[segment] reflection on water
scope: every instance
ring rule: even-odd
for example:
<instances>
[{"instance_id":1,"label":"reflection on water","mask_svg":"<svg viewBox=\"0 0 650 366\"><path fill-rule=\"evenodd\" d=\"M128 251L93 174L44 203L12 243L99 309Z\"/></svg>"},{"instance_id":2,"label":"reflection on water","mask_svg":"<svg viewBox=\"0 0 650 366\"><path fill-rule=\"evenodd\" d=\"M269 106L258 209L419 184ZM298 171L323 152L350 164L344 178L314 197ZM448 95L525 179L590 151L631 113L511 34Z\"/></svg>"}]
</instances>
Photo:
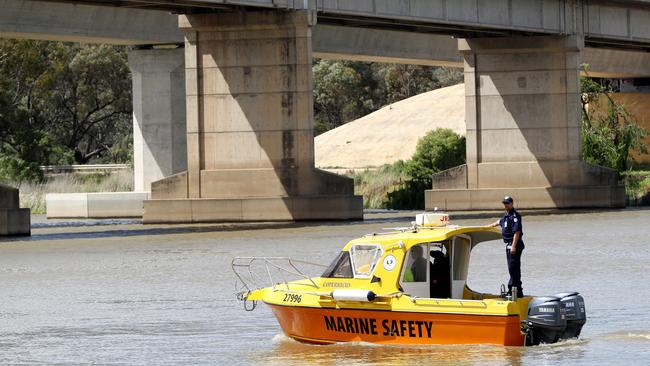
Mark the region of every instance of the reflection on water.
<instances>
[{"instance_id":1,"label":"reflection on water","mask_svg":"<svg viewBox=\"0 0 650 366\"><path fill-rule=\"evenodd\" d=\"M589 341L584 339L563 341L553 344L527 348L519 347L505 347L493 345L442 345L424 346L382 345L366 343L353 343L329 345L315 345L299 343L283 335L276 335L273 339L274 347L265 352L252 351L247 357L251 364L280 365L294 364L298 365L303 363L320 366L355 365L388 365L392 366L420 364L501 365L520 365L535 360L539 361L545 359L566 362L572 360L579 362L583 357L589 346Z\"/></svg>"},{"instance_id":2,"label":"reflection on water","mask_svg":"<svg viewBox=\"0 0 650 366\"><path fill-rule=\"evenodd\" d=\"M229 265L234 256L289 256L327 264L349 239L387 227L408 225L410 218L377 214L375 219L364 223L340 223L159 226L143 226L133 221L71 225L43 225L33 229L33 238L14 238L0 242L0 364L30 363L99 364L174 364L351 365L482 364L506 365L549 364L645 364L650 357L650 277L647 264L650 260L650 210L628 210L624 211L524 217L526 248L521 261L525 292L544 296L568 290L579 290L585 298L588 316L582 339L529 348L482 345L432 346L416 347L359 343L318 346L298 343L284 336L269 309L262 303L254 312L246 312L234 298L235 282ZM469 286L481 292L497 292L508 277L502 243L495 242L479 245L471 256ZM492 218L460 221L464 225L478 225L492 222Z\"/></svg>"},{"instance_id":3,"label":"reflection on water","mask_svg":"<svg viewBox=\"0 0 650 366\"><path fill-rule=\"evenodd\" d=\"M381 345L365 343L353 343L318 346L299 343L282 335L277 335L273 340L276 346L264 353L251 355L250 362L271 365L283 365L303 362L310 365L335 366L343 364L350 365L389 365L393 366L423 364L442 364L449 363L462 364L499 363L513 365L521 364L523 349L518 347L504 347L489 345L475 345L471 346L461 345L415 346Z\"/></svg>"}]
</instances>

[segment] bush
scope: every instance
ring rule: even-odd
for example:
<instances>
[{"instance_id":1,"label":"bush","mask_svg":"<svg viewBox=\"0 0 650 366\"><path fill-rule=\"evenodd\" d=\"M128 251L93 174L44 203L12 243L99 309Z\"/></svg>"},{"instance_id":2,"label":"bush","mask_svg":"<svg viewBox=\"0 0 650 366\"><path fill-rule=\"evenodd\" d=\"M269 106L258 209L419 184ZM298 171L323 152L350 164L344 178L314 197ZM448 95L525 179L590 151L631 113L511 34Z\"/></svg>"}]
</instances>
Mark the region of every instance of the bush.
<instances>
[{"instance_id":1,"label":"bush","mask_svg":"<svg viewBox=\"0 0 650 366\"><path fill-rule=\"evenodd\" d=\"M437 129L428 133L419 141L412 159L406 162L399 161L391 165L385 165L376 170L367 170L361 173L351 174L355 181L355 193L364 195L364 208L414 209L424 209L424 191L431 188L433 174L465 163L465 138L448 129Z\"/></svg>"},{"instance_id":2,"label":"bush","mask_svg":"<svg viewBox=\"0 0 650 366\"><path fill-rule=\"evenodd\" d=\"M29 162L13 156L0 155L0 182L2 182L20 185L24 182L39 182L43 180L43 174L38 164L34 162Z\"/></svg>"},{"instance_id":3,"label":"bush","mask_svg":"<svg viewBox=\"0 0 650 366\"><path fill-rule=\"evenodd\" d=\"M393 190L387 194L386 207L393 209L401 210L408 209L425 209L425 198L424 191L431 188L431 184L427 185L420 181L408 180L403 182L399 188Z\"/></svg>"},{"instance_id":4,"label":"bush","mask_svg":"<svg viewBox=\"0 0 650 366\"><path fill-rule=\"evenodd\" d=\"M622 105L616 102L610 95L612 91L610 87L600 84L591 78L583 77L581 81L582 99L582 157L587 163L608 167L621 172L627 171L634 163L632 156L632 152L647 153L647 147L642 143L648 133L637 124L633 115Z\"/></svg>"},{"instance_id":5,"label":"bush","mask_svg":"<svg viewBox=\"0 0 650 366\"><path fill-rule=\"evenodd\" d=\"M465 138L457 134L450 129L438 128L430 132L420 139L417 145L416 150L411 160L406 163L405 172L412 180L430 188L433 174L459 165L465 164L466 144Z\"/></svg>"},{"instance_id":6,"label":"bush","mask_svg":"<svg viewBox=\"0 0 650 366\"><path fill-rule=\"evenodd\" d=\"M650 171L626 171L622 175L625 182L627 199L627 205L636 206L645 206L650 205Z\"/></svg>"}]
</instances>

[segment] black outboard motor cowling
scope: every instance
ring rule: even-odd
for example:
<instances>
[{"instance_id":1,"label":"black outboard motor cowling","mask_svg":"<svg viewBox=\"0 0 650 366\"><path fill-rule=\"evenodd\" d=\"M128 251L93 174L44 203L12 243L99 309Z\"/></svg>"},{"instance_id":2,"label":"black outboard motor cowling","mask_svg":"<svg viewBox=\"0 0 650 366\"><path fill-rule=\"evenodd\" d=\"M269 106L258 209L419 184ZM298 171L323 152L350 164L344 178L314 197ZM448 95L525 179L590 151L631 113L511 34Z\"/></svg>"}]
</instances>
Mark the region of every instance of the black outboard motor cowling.
<instances>
[{"instance_id":1,"label":"black outboard motor cowling","mask_svg":"<svg viewBox=\"0 0 650 366\"><path fill-rule=\"evenodd\" d=\"M583 297L577 292L566 292L553 295L556 297L560 298L560 302L564 305L565 309L567 326L560 338L563 339L578 338L582 328L586 322L586 310Z\"/></svg>"},{"instance_id":2,"label":"black outboard motor cowling","mask_svg":"<svg viewBox=\"0 0 650 366\"><path fill-rule=\"evenodd\" d=\"M527 330L526 345L538 345L541 343L553 343L557 342L565 331L567 326L565 308L558 297L550 296L534 297L528 305L527 316L525 323Z\"/></svg>"}]
</instances>

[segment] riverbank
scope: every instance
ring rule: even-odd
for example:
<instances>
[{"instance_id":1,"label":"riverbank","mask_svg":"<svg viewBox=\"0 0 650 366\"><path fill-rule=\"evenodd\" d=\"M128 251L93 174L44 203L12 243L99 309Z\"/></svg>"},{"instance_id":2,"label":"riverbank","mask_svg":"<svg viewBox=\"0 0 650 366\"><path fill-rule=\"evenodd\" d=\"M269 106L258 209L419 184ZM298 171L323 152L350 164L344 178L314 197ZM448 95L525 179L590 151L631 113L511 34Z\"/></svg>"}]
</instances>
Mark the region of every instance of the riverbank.
<instances>
[{"instance_id":1,"label":"riverbank","mask_svg":"<svg viewBox=\"0 0 650 366\"><path fill-rule=\"evenodd\" d=\"M31 209L32 214L46 214L45 197L47 193L76 193L99 192L128 192L133 190L132 170L98 174L83 175L73 174L65 174L49 177L44 183L23 183L20 187L20 203L22 207ZM404 209L412 200L406 199L410 196L423 193L412 192L405 183L408 178L403 169L403 162L391 165L386 165L377 169L360 171L351 171L344 174L354 179L355 183L355 194L364 196L364 208L368 210L385 209ZM625 175L629 207L650 206L650 170L640 170L631 172ZM481 217L482 213L470 212L458 212L464 217ZM539 212L543 214L554 210L532 210L531 213Z\"/></svg>"},{"instance_id":2,"label":"riverbank","mask_svg":"<svg viewBox=\"0 0 650 366\"><path fill-rule=\"evenodd\" d=\"M133 170L121 170L119 171L91 174L60 174L48 177L41 183L25 183L11 185L20 189L20 207L31 209L32 214L46 214L45 196L49 193L80 193L103 192L129 192L133 190ZM409 178L404 171L404 163L400 161L394 164L387 164L375 169L370 169L342 172L340 173L354 179L355 187L355 194L364 196L364 209L413 209L412 202L419 202L423 199L423 192L414 192L412 187L406 185ZM650 170L636 170L623 174L626 186L628 205L632 207L650 205ZM418 194L422 196L418 199L412 197Z\"/></svg>"},{"instance_id":3,"label":"riverbank","mask_svg":"<svg viewBox=\"0 0 650 366\"><path fill-rule=\"evenodd\" d=\"M345 172L346 176L354 179L355 185L355 194L364 196L364 209L403 209L405 204L410 202L406 197L421 194L423 203L423 192L414 192L412 187L407 184L408 178L403 169L404 165L401 161L391 165L385 165L375 169L369 169ZM626 187L627 205L631 207L642 206L650 206L650 170L634 170L621 175ZM416 199L410 201L420 202Z\"/></svg>"},{"instance_id":4,"label":"riverbank","mask_svg":"<svg viewBox=\"0 0 650 366\"><path fill-rule=\"evenodd\" d=\"M59 174L45 178L44 182L24 182L20 184L10 184L11 186L19 188L20 200L20 206L24 208L30 208L33 214L46 214L46 208L45 196L49 193L81 193L104 192L129 192L133 190L133 170L118 170L120 171L92 174L77 174L73 173L63 174Z\"/></svg>"}]
</instances>

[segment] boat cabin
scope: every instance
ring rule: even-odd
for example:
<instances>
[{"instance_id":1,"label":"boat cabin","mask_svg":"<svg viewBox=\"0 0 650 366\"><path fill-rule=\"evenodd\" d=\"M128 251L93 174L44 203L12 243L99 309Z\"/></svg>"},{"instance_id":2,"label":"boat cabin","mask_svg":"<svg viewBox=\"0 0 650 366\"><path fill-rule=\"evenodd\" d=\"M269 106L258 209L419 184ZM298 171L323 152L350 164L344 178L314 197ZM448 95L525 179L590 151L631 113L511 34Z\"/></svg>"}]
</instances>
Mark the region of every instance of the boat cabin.
<instances>
[{"instance_id":1,"label":"boat cabin","mask_svg":"<svg viewBox=\"0 0 650 366\"><path fill-rule=\"evenodd\" d=\"M370 280L376 293L401 292L417 298L462 299L467 298L466 287L471 251L478 244L484 241L500 239L500 233L492 228L482 227L461 227L445 225L447 226L415 226L404 231L368 235L350 242L320 277L326 279L341 279ZM351 287L364 286L359 281Z\"/></svg>"}]
</instances>

